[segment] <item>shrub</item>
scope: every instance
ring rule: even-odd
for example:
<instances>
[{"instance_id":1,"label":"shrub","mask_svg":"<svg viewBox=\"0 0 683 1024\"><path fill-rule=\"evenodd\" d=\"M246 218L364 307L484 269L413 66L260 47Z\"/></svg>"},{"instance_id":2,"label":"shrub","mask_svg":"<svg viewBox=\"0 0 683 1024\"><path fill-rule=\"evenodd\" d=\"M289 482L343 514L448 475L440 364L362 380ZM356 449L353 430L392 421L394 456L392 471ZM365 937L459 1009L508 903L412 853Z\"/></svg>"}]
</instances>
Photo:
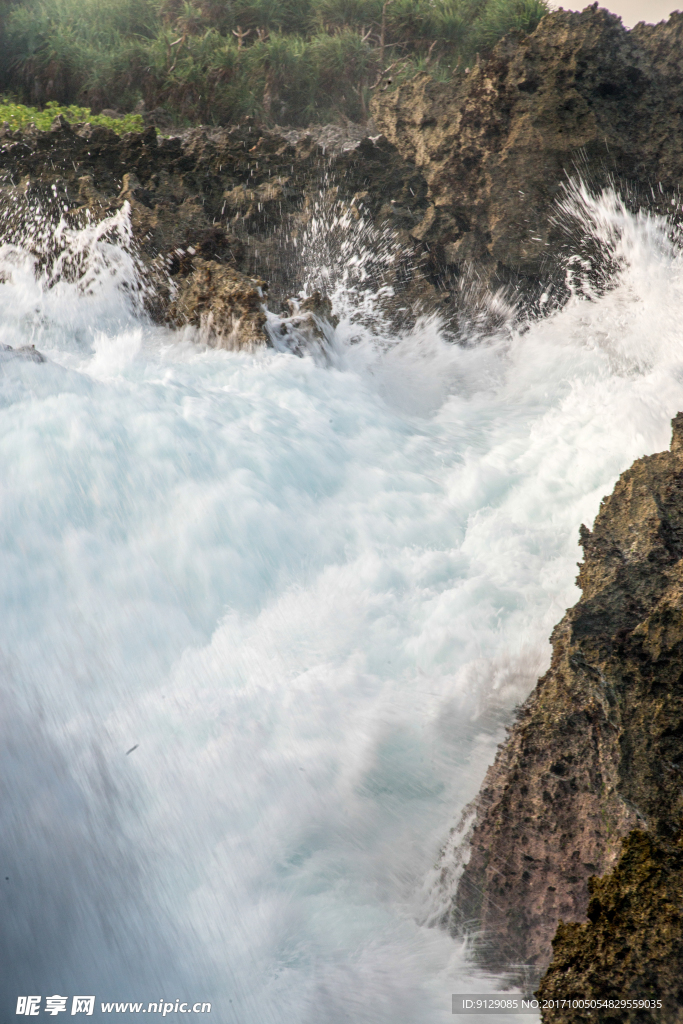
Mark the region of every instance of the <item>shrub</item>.
<instances>
[{"instance_id":1,"label":"shrub","mask_svg":"<svg viewBox=\"0 0 683 1024\"><path fill-rule=\"evenodd\" d=\"M532 32L547 9L547 0L0 0L0 87L42 108L48 101L98 110L112 106L131 110L141 98L148 108L164 105L177 119L223 123L247 114L297 124L337 117L366 118L368 98L383 72L394 65L399 80L422 68L443 81L479 53L484 54L509 30Z\"/></svg>"},{"instance_id":2,"label":"shrub","mask_svg":"<svg viewBox=\"0 0 683 1024\"><path fill-rule=\"evenodd\" d=\"M31 125L43 130L48 129L56 116L62 115L71 123L89 122L95 125L101 125L112 129L119 134L134 131L142 131L144 127L142 116L135 114L126 114L119 118L114 118L100 114L92 114L90 109L73 105L61 106L54 101L49 102L42 110L16 103L0 98L0 124L7 122L12 130L23 129Z\"/></svg>"}]
</instances>

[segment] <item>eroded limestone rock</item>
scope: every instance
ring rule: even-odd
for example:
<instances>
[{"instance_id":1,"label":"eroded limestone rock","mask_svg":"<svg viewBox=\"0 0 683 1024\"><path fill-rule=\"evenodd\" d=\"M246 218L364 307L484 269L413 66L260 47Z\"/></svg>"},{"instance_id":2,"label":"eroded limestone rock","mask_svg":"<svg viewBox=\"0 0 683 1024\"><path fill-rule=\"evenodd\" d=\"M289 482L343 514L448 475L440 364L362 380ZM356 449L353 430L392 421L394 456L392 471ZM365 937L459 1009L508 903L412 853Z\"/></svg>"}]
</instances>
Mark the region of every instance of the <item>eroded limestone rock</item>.
<instances>
[{"instance_id":1,"label":"eroded limestone rock","mask_svg":"<svg viewBox=\"0 0 683 1024\"><path fill-rule=\"evenodd\" d=\"M630 833L624 841L623 852L615 869L603 878L591 878L588 883L589 898L586 923L561 924L553 941L553 960L541 984L538 996L547 1006L543 1013L544 1024L590 1024L597 1020L636 1024L646 1021L680 1024L683 1019L683 983L680 976L683 959L683 842L680 836L668 841L661 836L637 830ZM614 1008L590 1009L590 1001L612 1002Z\"/></svg>"},{"instance_id":2,"label":"eroded limestone rock","mask_svg":"<svg viewBox=\"0 0 683 1024\"><path fill-rule=\"evenodd\" d=\"M199 328L202 339L214 347L250 350L269 343L265 330L266 316L264 302L267 285L263 280L249 277L231 268L210 260L194 259L192 272L180 282L177 294L169 310L169 319L179 325L190 324Z\"/></svg>"},{"instance_id":3,"label":"eroded limestone rock","mask_svg":"<svg viewBox=\"0 0 683 1024\"><path fill-rule=\"evenodd\" d=\"M423 73L392 91L378 92L371 103L376 124L406 160L413 161L428 182L427 209L410 232L413 239L431 248L435 260L458 272L473 260L488 279L533 287L534 282L550 275L556 250L568 239L553 207L569 175L582 175L596 190L619 181L625 190L634 189L633 206L643 201L666 212L683 179L683 137L678 128L683 98L683 15L674 13L666 23L625 29L619 18L595 4L582 12L557 11L545 16L530 37L507 36L494 49L490 57L442 84Z\"/></svg>"},{"instance_id":4,"label":"eroded limestone rock","mask_svg":"<svg viewBox=\"0 0 683 1024\"><path fill-rule=\"evenodd\" d=\"M260 127L252 122L228 128L195 128L172 138L158 138L154 128L120 137L107 128L56 121L49 132L0 130L0 200L11 206L16 190L31 191L46 209L56 188L60 210L102 217L128 203L141 260L181 277L187 273L189 252L269 281L272 310L306 281L296 242L324 204L338 201L367 217L376 228L391 229L405 254L394 270L385 268L401 310L421 306L449 315L449 305L467 304L471 280L481 280L486 286L513 285L532 300L553 285L560 300L564 289L563 245L574 245L555 205L569 176L581 172L595 189L620 182L633 208L641 203L670 214L683 176L683 137L678 129L683 101L683 15L673 15L667 23L625 30L618 18L594 6L580 13L558 11L546 16L529 38L509 36L496 46L489 59L441 84L424 75L374 97L377 136L323 128L304 132Z\"/></svg>"},{"instance_id":5,"label":"eroded limestone rock","mask_svg":"<svg viewBox=\"0 0 683 1024\"><path fill-rule=\"evenodd\" d=\"M303 300L297 297L290 298L283 303L283 315L271 319L267 326L268 335L275 348L288 351L298 355L312 354L326 356L332 339L332 333L338 322L338 318L333 314L331 301L318 290Z\"/></svg>"},{"instance_id":6,"label":"eroded limestone rock","mask_svg":"<svg viewBox=\"0 0 683 1024\"><path fill-rule=\"evenodd\" d=\"M683 413L674 420L672 450L638 460L621 478L601 507L592 531L581 528L584 559L577 579L583 595L554 631L552 665L518 713L517 720L488 774L476 804L476 819L471 838L471 851L447 920L453 930L484 928L480 959L492 968L528 964L540 976L551 959L551 941L559 922L585 922L589 904L589 878L609 872L620 860L622 839L635 829L649 831L654 843L671 844L678 837L683 817L683 499Z\"/></svg>"},{"instance_id":7,"label":"eroded limestone rock","mask_svg":"<svg viewBox=\"0 0 683 1024\"><path fill-rule=\"evenodd\" d=\"M351 149L325 151L315 133L292 137L248 123L230 128L194 128L173 139L158 137L154 128L120 137L107 128L85 124L73 126L58 118L48 133L32 129L17 133L0 127L0 203L12 212L13 223L21 216L22 201L75 223L107 217L128 205L135 249L160 299L149 303L153 314L163 320L169 300L161 277L168 274L178 286L192 269L195 257L228 266L250 277L261 277L269 282L271 308L278 309L282 301L302 288L307 270L298 257L297 242L307 223L335 202L353 206L354 198L362 194L364 216L381 223L388 196L421 218L427 189L421 174L384 140L363 138Z\"/></svg>"}]
</instances>

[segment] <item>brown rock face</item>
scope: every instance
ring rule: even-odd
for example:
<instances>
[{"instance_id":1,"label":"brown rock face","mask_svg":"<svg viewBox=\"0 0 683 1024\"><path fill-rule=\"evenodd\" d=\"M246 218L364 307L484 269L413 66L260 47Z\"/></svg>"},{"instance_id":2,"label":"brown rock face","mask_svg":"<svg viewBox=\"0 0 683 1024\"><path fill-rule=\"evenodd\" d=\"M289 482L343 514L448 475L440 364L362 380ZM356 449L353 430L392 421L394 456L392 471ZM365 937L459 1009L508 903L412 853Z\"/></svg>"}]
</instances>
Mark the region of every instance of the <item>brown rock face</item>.
<instances>
[{"instance_id":1,"label":"brown rock face","mask_svg":"<svg viewBox=\"0 0 683 1024\"><path fill-rule=\"evenodd\" d=\"M604 879L589 879L589 900L586 924L561 924L553 944L553 961L541 984L538 997L546 1006L542 1019L549 1024L589 1024L597 1019L622 1024L641 1022L679 1024L683 1019L683 981L680 974L683 957L683 845L681 841L667 842L641 831L634 831L625 840L622 856L616 869ZM604 1004L599 1017L585 1002L598 1001Z\"/></svg>"},{"instance_id":2,"label":"brown rock face","mask_svg":"<svg viewBox=\"0 0 683 1024\"><path fill-rule=\"evenodd\" d=\"M654 186L677 192L683 177L683 134L680 130L680 111L683 104L683 15L673 14L667 23L625 30L619 19L594 5L581 13L558 11L545 17L531 37L519 39L509 36L494 48L491 58L448 84L435 83L426 74L374 99L372 109L377 125L405 158L415 162L427 180L429 206L411 236L438 250L440 261L458 270L476 259L490 278L531 283L544 275L549 255L567 240L553 216L553 207L566 176L582 173L594 187L609 185L615 176L644 192Z\"/></svg>"},{"instance_id":3,"label":"brown rock face","mask_svg":"<svg viewBox=\"0 0 683 1024\"><path fill-rule=\"evenodd\" d=\"M155 317L167 319L169 301L168 276L180 288L181 319L204 323L208 311L198 307L190 316L187 304L196 285L182 283L202 266L195 283L205 276L207 261L269 282L271 300L277 310L281 301L301 291L310 268L302 265L296 244L309 221L337 204L356 210L359 203L370 222L386 223L402 232L388 201L391 197L412 223L420 219L425 207L426 184L420 173L383 139L361 139L330 152L311 135L271 132L248 123L228 129L195 128L175 138L159 138L153 128L121 137L106 128L87 125L72 126L59 117L48 133L30 129L19 133L0 127L0 213L4 226L22 238L20 219L35 208L71 223L102 220L127 204L134 243L141 263L149 274L157 300L149 303ZM222 277L214 267L210 287L213 295ZM176 320L180 307L176 302L170 317ZM230 287L224 301L231 304Z\"/></svg>"},{"instance_id":4,"label":"brown rock face","mask_svg":"<svg viewBox=\"0 0 683 1024\"><path fill-rule=\"evenodd\" d=\"M169 319L180 325L188 323L198 326L209 344L217 347L231 349L253 349L268 343L265 331L264 292L267 288L263 280L249 278L235 270L212 261L195 259L191 273L181 281L177 295L169 310Z\"/></svg>"},{"instance_id":5,"label":"brown rock face","mask_svg":"<svg viewBox=\"0 0 683 1024\"><path fill-rule=\"evenodd\" d=\"M582 526L581 537L585 559L578 577L583 597L554 630L552 666L518 713L518 719L487 776L478 800L469 860L454 898L449 922L452 929L484 929L479 956L490 966L528 965L541 974L551 958L551 941L559 921L585 921L589 900L588 879L612 869L620 856L622 839L633 829L647 829L656 843L671 843L679 832L683 807L683 415L675 418L671 451L641 459L621 477L610 497L604 500L592 532Z\"/></svg>"}]
</instances>

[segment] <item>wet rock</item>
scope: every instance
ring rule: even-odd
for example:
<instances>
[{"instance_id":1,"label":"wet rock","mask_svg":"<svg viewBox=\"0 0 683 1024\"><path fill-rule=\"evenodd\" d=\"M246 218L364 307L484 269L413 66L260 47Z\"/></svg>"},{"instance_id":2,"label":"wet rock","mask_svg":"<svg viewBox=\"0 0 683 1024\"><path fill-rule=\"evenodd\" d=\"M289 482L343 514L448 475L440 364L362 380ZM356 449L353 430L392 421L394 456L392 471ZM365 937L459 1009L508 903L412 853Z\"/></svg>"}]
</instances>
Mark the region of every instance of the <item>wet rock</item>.
<instances>
[{"instance_id":1,"label":"wet rock","mask_svg":"<svg viewBox=\"0 0 683 1024\"><path fill-rule=\"evenodd\" d=\"M677 125L683 103L683 14L673 14L667 22L654 26L641 24L627 32L618 17L594 5L581 12L556 11L543 18L535 32L525 39L511 34L495 47L489 59L443 84L424 74L373 98L372 109L377 127L408 161L423 173L428 185L428 209L410 233L415 240L430 247L434 260L457 274L474 261L488 281L509 282L533 291L535 282L553 277L550 257L568 240L554 206L568 176L579 174L598 189L620 181L636 207L641 201L670 213L672 195L677 195L683 175L683 142ZM562 288L562 273L558 272L555 285Z\"/></svg>"},{"instance_id":2,"label":"wet rock","mask_svg":"<svg viewBox=\"0 0 683 1024\"><path fill-rule=\"evenodd\" d=\"M57 119L49 133L32 130L14 132L0 128L0 204L18 210L28 194L44 210L54 209L56 218L101 220L128 204L135 249L158 296L149 303L152 313L163 320L171 295L162 278L166 272L178 286L191 269L194 255L229 266L251 277L262 277L270 282L270 303L275 310L287 296L301 291L306 279L296 243L309 222L336 205L353 207L354 197L363 195L363 216L381 224L387 195L410 212L410 223L422 219L427 187L421 175L383 139L358 138L351 147L322 147L311 132L292 138L250 123L230 128L193 128L176 137L162 138L153 129L119 136L108 128L87 124L71 126Z\"/></svg>"},{"instance_id":3,"label":"wet rock","mask_svg":"<svg viewBox=\"0 0 683 1024\"><path fill-rule=\"evenodd\" d=\"M271 309L306 285L297 242L321 212L339 203L380 230L390 230L405 253L399 265L384 270L403 318L417 310L446 312L443 296L471 306L470 281L484 288L508 285L532 304L542 294L566 295L563 246L577 244L556 206L569 176L581 173L595 189L619 182L629 204L678 215L675 201L683 174L683 142L678 128L683 101L683 15L673 15L667 23L625 30L619 19L594 5L579 14L560 10L547 15L528 39L511 34L469 72L442 84L423 74L393 90L379 91L373 100L374 125L315 126L305 130L261 127L252 120L229 128L193 128L165 138L158 135L150 111L145 132L119 136L107 128L56 121L49 132L0 130L0 202L10 207L21 190L43 191L43 208L47 208L56 188L62 213L100 218L129 204L135 243L160 295L152 310L161 317L169 301L157 272L163 267L180 281L190 265L178 252L196 254L269 281Z\"/></svg>"},{"instance_id":4,"label":"wet rock","mask_svg":"<svg viewBox=\"0 0 683 1024\"><path fill-rule=\"evenodd\" d=\"M517 720L489 772L476 803L476 819L471 835L471 855L454 897L447 924L456 932L483 928L477 955L486 966L498 968L526 964L539 976L547 967L558 922L586 922L591 895L603 890L589 879L614 869L621 856L622 839L635 830L648 832L658 850L674 849L683 819L683 447L683 413L673 421L672 450L638 460L621 478L601 507L592 531L582 526L580 542L585 552L578 579L583 595L552 633L552 665L518 713ZM607 938L598 959L597 931L559 931L556 957L574 957L578 946L571 936L590 935L595 958L591 978L610 971L618 946L609 951ZM634 940L646 962L649 942L655 958L657 945L651 932L642 931ZM615 892L625 876L620 867L605 891ZM642 904L642 929L651 928L652 916ZM559 992L558 966L547 985ZM609 934L608 919L598 914L602 930L603 938Z\"/></svg>"},{"instance_id":5,"label":"wet rock","mask_svg":"<svg viewBox=\"0 0 683 1024\"><path fill-rule=\"evenodd\" d=\"M273 346L277 349L299 355L311 354L324 356L328 353L334 329L338 323L338 318L333 314L331 301L316 290L312 295L302 300L298 298L289 298L283 305L284 315L270 320L267 327L269 337Z\"/></svg>"},{"instance_id":6,"label":"wet rock","mask_svg":"<svg viewBox=\"0 0 683 1024\"><path fill-rule=\"evenodd\" d=\"M21 346L17 348L4 344L0 344L0 361L4 361L8 359L20 359L37 363L43 363L47 362L46 357L33 346Z\"/></svg>"},{"instance_id":7,"label":"wet rock","mask_svg":"<svg viewBox=\"0 0 683 1024\"><path fill-rule=\"evenodd\" d=\"M618 1021L622 1024L650 1021L673 1023L683 1021L683 1008L680 966L683 961L683 843L680 837L668 842L661 837L636 829L626 837L617 867L604 878L591 878L588 883L589 899L586 923L561 924L553 941L553 960L537 995L547 1006L542 1019L549 1024L589 1024L597 1019ZM614 1009L602 1009L600 1018L586 1001L613 1002Z\"/></svg>"},{"instance_id":8,"label":"wet rock","mask_svg":"<svg viewBox=\"0 0 683 1024\"><path fill-rule=\"evenodd\" d=\"M331 300L317 289L309 296L302 299L294 297L287 299L282 308L291 316L298 316L311 315L320 321L329 323L335 327L338 323L338 317L334 316Z\"/></svg>"},{"instance_id":9,"label":"wet rock","mask_svg":"<svg viewBox=\"0 0 683 1024\"><path fill-rule=\"evenodd\" d=\"M251 350L269 343L265 330L266 314L264 307L266 284L263 280L250 278L231 268L209 260L196 259L191 273L183 279L169 311L169 319L178 325L189 324L199 327L203 341L215 347L237 350Z\"/></svg>"}]
</instances>

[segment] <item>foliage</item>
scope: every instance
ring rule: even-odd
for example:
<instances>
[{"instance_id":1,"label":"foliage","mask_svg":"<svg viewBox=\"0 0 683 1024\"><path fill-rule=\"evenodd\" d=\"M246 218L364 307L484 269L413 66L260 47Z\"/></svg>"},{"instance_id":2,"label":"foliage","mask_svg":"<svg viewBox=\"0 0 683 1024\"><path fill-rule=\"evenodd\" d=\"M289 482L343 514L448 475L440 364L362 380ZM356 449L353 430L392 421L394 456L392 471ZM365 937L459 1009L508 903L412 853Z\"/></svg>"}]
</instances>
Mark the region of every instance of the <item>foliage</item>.
<instances>
[{"instance_id":1,"label":"foliage","mask_svg":"<svg viewBox=\"0 0 683 1024\"><path fill-rule=\"evenodd\" d=\"M108 107L132 110L141 99L149 110L162 106L178 120L224 123L249 114L268 120L296 124L347 117L356 120L366 118L368 97L390 67L397 81L423 69L444 81L494 45L509 30L532 32L547 9L547 0L0 0L0 87L42 107L47 101L86 105L97 111Z\"/></svg>"},{"instance_id":2,"label":"foliage","mask_svg":"<svg viewBox=\"0 0 683 1024\"><path fill-rule=\"evenodd\" d=\"M23 129L31 125L46 131L57 116L62 115L70 123L82 123L86 122L107 127L120 134L132 131L142 131L144 127L142 116L135 114L126 114L119 118L114 118L100 114L92 114L90 109L73 105L61 106L55 101L48 102L42 110L16 103L0 97L0 124L8 123L12 130Z\"/></svg>"}]
</instances>

